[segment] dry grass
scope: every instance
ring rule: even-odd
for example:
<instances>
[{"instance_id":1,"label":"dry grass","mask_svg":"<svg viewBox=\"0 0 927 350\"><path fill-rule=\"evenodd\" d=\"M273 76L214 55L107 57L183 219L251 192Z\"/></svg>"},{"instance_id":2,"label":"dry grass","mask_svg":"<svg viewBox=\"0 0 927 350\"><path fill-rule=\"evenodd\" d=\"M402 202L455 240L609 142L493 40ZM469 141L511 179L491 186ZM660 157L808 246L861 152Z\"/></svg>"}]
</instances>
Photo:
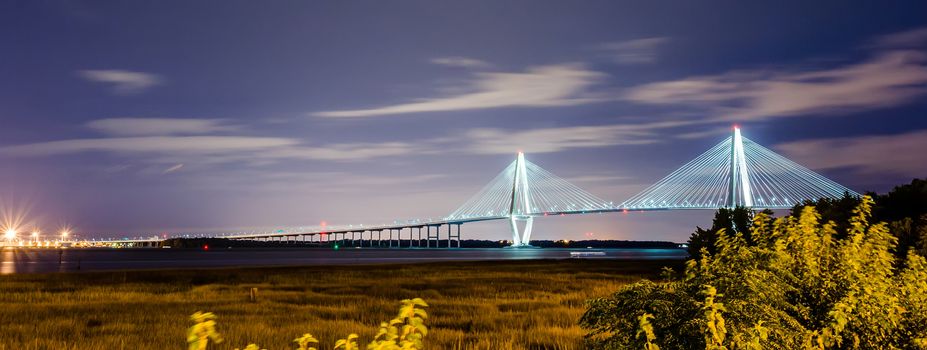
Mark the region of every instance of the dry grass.
<instances>
[{"instance_id":1,"label":"dry grass","mask_svg":"<svg viewBox=\"0 0 927 350\"><path fill-rule=\"evenodd\" d=\"M576 325L586 299L610 294L624 284L658 273L660 267L680 262L614 261L525 261L336 267L264 268L120 272L3 276L0 281L0 349L184 349L188 316L198 310L215 312L224 341L213 349L233 349L254 342L268 349L294 349L293 339L308 331L321 340L321 349L331 349L334 341L353 332L361 335L361 340L370 340L380 322L395 316L399 300L418 296L430 303L426 347L434 349L581 349L583 331ZM259 288L257 303L248 301L249 288Z\"/></svg>"}]
</instances>

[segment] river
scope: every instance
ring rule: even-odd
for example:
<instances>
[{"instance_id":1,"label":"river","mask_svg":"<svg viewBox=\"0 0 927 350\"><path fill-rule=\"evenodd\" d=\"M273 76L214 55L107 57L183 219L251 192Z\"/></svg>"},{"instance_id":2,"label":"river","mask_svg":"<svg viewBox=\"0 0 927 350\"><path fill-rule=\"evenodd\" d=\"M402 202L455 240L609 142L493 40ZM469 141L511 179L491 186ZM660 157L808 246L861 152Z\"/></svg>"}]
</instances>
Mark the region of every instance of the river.
<instances>
[{"instance_id":1,"label":"river","mask_svg":"<svg viewBox=\"0 0 927 350\"><path fill-rule=\"evenodd\" d=\"M120 270L229 267L264 266L299 266L401 263L453 261L473 261L582 258L587 259L614 259L635 260L658 259L683 259L688 255L684 249L575 249L555 248L533 249L474 248L452 249L405 249L345 248L338 250L319 248L272 248L198 249L112 249L106 248L34 249L5 247L0 252L0 274L7 274Z\"/></svg>"}]
</instances>

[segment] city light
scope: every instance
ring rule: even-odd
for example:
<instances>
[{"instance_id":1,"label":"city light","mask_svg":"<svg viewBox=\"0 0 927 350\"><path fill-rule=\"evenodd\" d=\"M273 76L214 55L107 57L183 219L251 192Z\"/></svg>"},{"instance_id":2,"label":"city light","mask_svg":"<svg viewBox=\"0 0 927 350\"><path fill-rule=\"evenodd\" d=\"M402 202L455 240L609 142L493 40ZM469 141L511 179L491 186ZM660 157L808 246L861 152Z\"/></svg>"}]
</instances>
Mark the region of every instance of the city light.
<instances>
[{"instance_id":1,"label":"city light","mask_svg":"<svg viewBox=\"0 0 927 350\"><path fill-rule=\"evenodd\" d=\"M16 239L17 234L17 230L13 228L8 228L4 233L4 237L8 240L12 240Z\"/></svg>"}]
</instances>

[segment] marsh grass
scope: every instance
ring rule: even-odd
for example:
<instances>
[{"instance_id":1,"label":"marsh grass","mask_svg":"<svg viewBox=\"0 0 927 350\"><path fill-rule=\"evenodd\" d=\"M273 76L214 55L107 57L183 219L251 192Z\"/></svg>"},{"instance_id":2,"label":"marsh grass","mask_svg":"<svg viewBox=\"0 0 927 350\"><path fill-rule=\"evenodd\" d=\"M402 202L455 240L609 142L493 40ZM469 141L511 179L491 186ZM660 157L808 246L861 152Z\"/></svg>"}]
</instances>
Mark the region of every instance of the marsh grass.
<instances>
[{"instance_id":1,"label":"marsh grass","mask_svg":"<svg viewBox=\"0 0 927 350\"><path fill-rule=\"evenodd\" d=\"M429 302L428 334L424 345L430 349L581 349L583 331L577 325L587 299L609 295L623 285L658 274L661 267L681 262L651 261L547 261L491 262L367 266L140 271L0 276L0 349L185 349L189 315L199 310L215 313L217 328L226 341L209 349L234 349L254 342L270 350L297 348L293 340L308 331L320 340L319 349L331 349L335 341L356 332L363 343L372 339L380 322L394 316L398 300L419 297ZM250 302L250 288L258 288L256 302Z\"/></svg>"}]
</instances>

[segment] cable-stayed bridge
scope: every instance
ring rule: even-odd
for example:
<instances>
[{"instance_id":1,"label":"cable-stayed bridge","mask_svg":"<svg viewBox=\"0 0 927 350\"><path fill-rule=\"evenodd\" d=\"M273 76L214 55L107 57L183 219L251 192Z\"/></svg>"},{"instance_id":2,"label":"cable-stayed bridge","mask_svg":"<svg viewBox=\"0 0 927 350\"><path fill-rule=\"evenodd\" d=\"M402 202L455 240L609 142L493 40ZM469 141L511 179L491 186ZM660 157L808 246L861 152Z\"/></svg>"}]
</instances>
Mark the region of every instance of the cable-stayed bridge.
<instances>
[{"instance_id":1,"label":"cable-stayed bridge","mask_svg":"<svg viewBox=\"0 0 927 350\"><path fill-rule=\"evenodd\" d=\"M444 218L429 220L398 221L391 224L302 227L260 232L209 235L208 237L244 240L315 242L340 242L354 246L379 246L398 247L405 242L406 246L431 247L460 245L460 227L465 223L493 220L508 220L514 247L529 246L534 218L540 216L652 210L682 210L695 209L710 210L740 206L761 209L789 209L799 202L824 198L839 198L847 194L858 196L856 192L824 177L742 136L740 129L735 127L731 135L710 149L636 195L618 204L599 198L525 159L524 154L519 152L515 160L465 203ZM146 240L109 240L82 242L93 245L144 245L161 239L154 238Z\"/></svg>"}]
</instances>

